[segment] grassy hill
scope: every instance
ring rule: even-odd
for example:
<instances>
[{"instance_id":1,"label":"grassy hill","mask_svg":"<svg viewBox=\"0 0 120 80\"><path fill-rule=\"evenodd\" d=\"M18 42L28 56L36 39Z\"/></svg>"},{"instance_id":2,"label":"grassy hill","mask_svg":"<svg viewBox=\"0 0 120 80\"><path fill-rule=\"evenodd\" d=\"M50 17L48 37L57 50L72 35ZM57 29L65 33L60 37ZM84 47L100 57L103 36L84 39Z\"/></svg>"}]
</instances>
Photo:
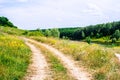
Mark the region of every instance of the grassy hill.
<instances>
[{"instance_id":1,"label":"grassy hill","mask_svg":"<svg viewBox=\"0 0 120 80\"><path fill-rule=\"evenodd\" d=\"M24 41L21 40L18 36L22 35L25 31L25 30L18 29L17 27L12 24L14 23L12 23L5 17L0 17L0 80L21 80L24 76L26 73L27 68L30 62L31 52L29 48L27 48L29 47L25 45Z\"/></svg>"}]
</instances>

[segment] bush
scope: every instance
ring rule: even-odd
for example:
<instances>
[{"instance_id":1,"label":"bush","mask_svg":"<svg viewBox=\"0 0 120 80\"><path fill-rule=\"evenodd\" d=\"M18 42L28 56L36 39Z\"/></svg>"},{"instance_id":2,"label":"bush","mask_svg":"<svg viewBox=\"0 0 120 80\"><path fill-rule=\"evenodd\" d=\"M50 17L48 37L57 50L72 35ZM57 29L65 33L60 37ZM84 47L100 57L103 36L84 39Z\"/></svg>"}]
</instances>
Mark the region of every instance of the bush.
<instances>
[{"instance_id":1,"label":"bush","mask_svg":"<svg viewBox=\"0 0 120 80\"><path fill-rule=\"evenodd\" d=\"M112 38L112 43L114 43L118 40L116 38Z\"/></svg>"},{"instance_id":2,"label":"bush","mask_svg":"<svg viewBox=\"0 0 120 80\"><path fill-rule=\"evenodd\" d=\"M25 35L28 35L28 31L26 31L21 34Z\"/></svg>"},{"instance_id":3,"label":"bush","mask_svg":"<svg viewBox=\"0 0 120 80\"><path fill-rule=\"evenodd\" d=\"M91 38L90 37L86 37L86 41L89 45L91 42Z\"/></svg>"}]
</instances>

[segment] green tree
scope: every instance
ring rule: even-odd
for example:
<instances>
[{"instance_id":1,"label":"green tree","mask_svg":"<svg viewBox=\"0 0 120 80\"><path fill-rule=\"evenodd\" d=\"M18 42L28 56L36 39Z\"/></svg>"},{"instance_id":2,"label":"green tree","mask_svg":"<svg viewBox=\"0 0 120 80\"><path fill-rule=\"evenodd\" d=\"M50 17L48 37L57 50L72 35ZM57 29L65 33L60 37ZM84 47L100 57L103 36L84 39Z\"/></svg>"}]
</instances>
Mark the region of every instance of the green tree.
<instances>
[{"instance_id":1,"label":"green tree","mask_svg":"<svg viewBox=\"0 0 120 80\"><path fill-rule=\"evenodd\" d=\"M99 38L100 36L99 32L98 34L97 32L96 37Z\"/></svg>"},{"instance_id":2,"label":"green tree","mask_svg":"<svg viewBox=\"0 0 120 80\"><path fill-rule=\"evenodd\" d=\"M12 24L14 23L11 23L9 20L6 25L10 26L11 27L16 27Z\"/></svg>"},{"instance_id":3,"label":"green tree","mask_svg":"<svg viewBox=\"0 0 120 80\"><path fill-rule=\"evenodd\" d=\"M1 18L0 16L0 25L5 26L17 28L18 27L14 26L12 22L10 22L8 18L2 16Z\"/></svg>"},{"instance_id":4,"label":"green tree","mask_svg":"<svg viewBox=\"0 0 120 80\"><path fill-rule=\"evenodd\" d=\"M48 37L52 36L51 31L52 30L46 29L44 34L47 38Z\"/></svg>"},{"instance_id":5,"label":"green tree","mask_svg":"<svg viewBox=\"0 0 120 80\"><path fill-rule=\"evenodd\" d=\"M110 35L111 32L110 31L112 27L112 24L111 23L107 23L106 26L107 30L106 28L107 35Z\"/></svg>"},{"instance_id":6,"label":"green tree","mask_svg":"<svg viewBox=\"0 0 120 80\"><path fill-rule=\"evenodd\" d=\"M85 34L83 30L82 33L82 38L85 38Z\"/></svg>"},{"instance_id":7,"label":"green tree","mask_svg":"<svg viewBox=\"0 0 120 80\"><path fill-rule=\"evenodd\" d=\"M117 39L117 41L120 37L120 31L118 30L117 29L113 35L113 37Z\"/></svg>"},{"instance_id":8,"label":"green tree","mask_svg":"<svg viewBox=\"0 0 120 80\"><path fill-rule=\"evenodd\" d=\"M4 26L5 25L7 24L8 20L6 17L0 17L0 25Z\"/></svg>"},{"instance_id":9,"label":"green tree","mask_svg":"<svg viewBox=\"0 0 120 80\"><path fill-rule=\"evenodd\" d=\"M60 33L58 29L56 28L49 30L51 31L51 35L54 37L60 38L58 37L60 37Z\"/></svg>"},{"instance_id":10,"label":"green tree","mask_svg":"<svg viewBox=\"0 0 120 80\"><path fill-rule=\"evenodd\" d=\"M94 33L92 31L90 35L92 38L94 35Z\"/></svg>"}]
</instances>

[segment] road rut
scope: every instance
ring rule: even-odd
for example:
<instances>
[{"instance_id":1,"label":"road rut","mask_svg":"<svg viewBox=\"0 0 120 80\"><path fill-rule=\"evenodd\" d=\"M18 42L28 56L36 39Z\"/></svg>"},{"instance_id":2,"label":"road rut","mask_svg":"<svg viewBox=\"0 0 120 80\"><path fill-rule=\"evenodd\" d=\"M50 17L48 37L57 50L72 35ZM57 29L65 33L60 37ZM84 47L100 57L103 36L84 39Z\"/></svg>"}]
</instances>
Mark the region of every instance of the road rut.
<instances>
[{"instance_id":1,"label":"road rut","mask_svg":"<svg viewBox=\"0 0 120 80\"><path fill-rule=\"evenodd\" d=\"M49 70L48 72L48 65L46 60L44 56L39 49L36 48L33 44L29 43L27 39L24 38L26 45L28 45L30 48L32 52L32 56L31 63L28 68L27 73L24 79L25 80L45 80L48 76L49 72L48 74Z\"/></svg>"}]
</instances>

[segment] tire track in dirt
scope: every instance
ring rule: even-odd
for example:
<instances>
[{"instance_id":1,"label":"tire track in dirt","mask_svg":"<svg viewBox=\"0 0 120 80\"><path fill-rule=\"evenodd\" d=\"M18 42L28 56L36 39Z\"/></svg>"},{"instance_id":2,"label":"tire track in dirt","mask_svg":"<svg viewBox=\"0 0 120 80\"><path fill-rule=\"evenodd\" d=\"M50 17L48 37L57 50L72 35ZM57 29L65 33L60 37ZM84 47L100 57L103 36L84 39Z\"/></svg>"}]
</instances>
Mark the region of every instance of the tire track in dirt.
<instances>
[{"instance_id":1,"label":"tire track in dirt","mask_svg":"<svg viewBox=\"0 0 120 80\"><path fill-rule=\"evenodd\" d=\"M77 80L92 80L92 79L91 75L87 72L86 73L85 69L77 67L75 64L75 61L70 58L65 56L63 53L52 47L46 44L38 42L34 40L30 39L27 39L30 41L39 45L41 45L45 47L53 53L53 54L57 56L57 58L59 58L63 64L67 69L71 76L72 76Z\"/></svg>"},{"instance_id":2,"label":"tire track in dirt","mask_svg":"<svg viewBox=\"0 0 120 80\"><path fill-rule=\"evenodd\" d=\"M44 80L48 78L48 76L49 72L48 74L49 71L47 62L43 54L41 54L40 50L36 48L33 44L29 43L27 39L25 38L24 37L25 43L28 47L29 46L32 52L32 56L31 63L28 68L27 73L23 80Z\"/></svg>"},{"instance_id":3,"label":"tire track in dirt","mask_svg":"<svg viewBox=\"0 0 120 80\"><path fill-rule=\"evenodd\" d=\"M119 60L120 62L120 54L116 53L115 54L115 55Z\"/></svg>"}]
</instances>

